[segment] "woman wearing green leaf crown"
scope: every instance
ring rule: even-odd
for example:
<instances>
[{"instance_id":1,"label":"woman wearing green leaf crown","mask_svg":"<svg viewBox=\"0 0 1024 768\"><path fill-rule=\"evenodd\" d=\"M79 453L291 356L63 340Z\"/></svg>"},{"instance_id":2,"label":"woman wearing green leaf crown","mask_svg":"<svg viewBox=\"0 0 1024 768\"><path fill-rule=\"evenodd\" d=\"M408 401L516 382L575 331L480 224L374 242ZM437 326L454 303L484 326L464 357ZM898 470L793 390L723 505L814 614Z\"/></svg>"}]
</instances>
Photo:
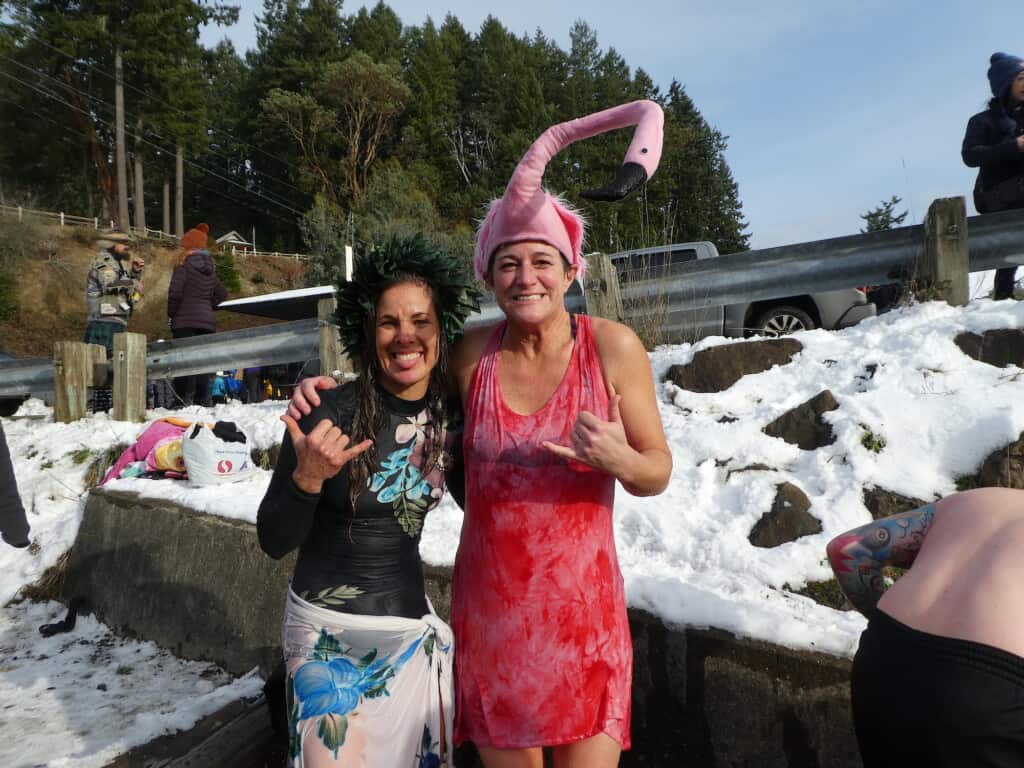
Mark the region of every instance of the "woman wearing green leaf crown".
<instances>
[{"instance_id":1,"label":"woman wearing green leaf crown","mask_svg":"<svg viewBox=\"0 0 1024 768\"><path fill-rule=\"evenodd\" d=\"M355 262L352 280L338 285L338 318L345 350L359 369L358 379L324 395L319 406L299 421L283 415L287 430L273 477L258 513L258 536L263 550L276 559L297 548L299 553L287 599L282 634L285 661L291 759L296 767L345 766L431 768L450 765L452 722L452 630L434 614L426 598L418 545L425 514L438 503L447 486L458 498L462 491L459 408L449 397L448 353L469 312L477 308L477 293L468 265L414 237L394 240Z\"/></svg>"}]
</instances>

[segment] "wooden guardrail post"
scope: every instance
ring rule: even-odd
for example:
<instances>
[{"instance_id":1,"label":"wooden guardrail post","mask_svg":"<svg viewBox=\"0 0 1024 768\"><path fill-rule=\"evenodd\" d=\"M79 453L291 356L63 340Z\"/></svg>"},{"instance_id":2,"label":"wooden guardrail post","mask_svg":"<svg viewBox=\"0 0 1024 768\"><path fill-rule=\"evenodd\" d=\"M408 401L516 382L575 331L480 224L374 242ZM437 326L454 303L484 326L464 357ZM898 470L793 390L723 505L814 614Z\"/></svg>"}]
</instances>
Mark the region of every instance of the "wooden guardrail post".
<instances>
[{"instance_id":1,"label":"wooden guardrail post","mask_svg":"<svg viewBox=\"0 0 1024 768\"><path fill-rule=\"evenodd\" d=\"M103 346L69 341L58 341L54 345L54 417L56 422L69 423L87 416L87 400L89 387L93 385L93 372L95 363L106 361L106 350Z\"/></svg>"},{"instance_id":2,"label":"wooden guardrail post","mask_svg":"<svg viewBox=\"0 0 1024 768\"><path fill-rule=\"evenodd\" d=\"M587 314L597 316L621 323L625 317L617 271L607 255L600 253L587 255L587 270L584 282Z\"/></svg>"},{"instance_id":3,"label":"wooden guardrail post","mask_svg":"<svg viewBox=\"0 0 1024 768\"><path fill-rule=\"evenodd\" d=\"M965 306L969 299L968 284L969 262L968 237L965 201L963 197L936 199L929 208L924 224L924 254L921 269L922 277L928 279L937 297L955 306Z\"/></svg>"},{"instance_id":4,"label":"wooden guardrail post","mask_svg":"<svg viewBox=\"0 0 1024 768\"><path fill-rule=\"evenodd\" d=\"M334 296L318 300L318 319L321 323L319 331L320 335L319 347L321 375L331 375L336 369L346 373L352 371L352 367L342 348L338 329L334 322L334 317L337 305Z\"/></svg>"},{"instance_id":5,"label":"wooden guardrail post","mask_svg":"<svg viewBox=\"0 0 1024 768\"><path fill-rule=\"evenodd\" d=\"M144 334L123 332L114 334L113 341L114 348L112 364L113 374L113 418L122 421L141 422L145 420L146 400L146 338Z\"/></svg>"}]
</instances>

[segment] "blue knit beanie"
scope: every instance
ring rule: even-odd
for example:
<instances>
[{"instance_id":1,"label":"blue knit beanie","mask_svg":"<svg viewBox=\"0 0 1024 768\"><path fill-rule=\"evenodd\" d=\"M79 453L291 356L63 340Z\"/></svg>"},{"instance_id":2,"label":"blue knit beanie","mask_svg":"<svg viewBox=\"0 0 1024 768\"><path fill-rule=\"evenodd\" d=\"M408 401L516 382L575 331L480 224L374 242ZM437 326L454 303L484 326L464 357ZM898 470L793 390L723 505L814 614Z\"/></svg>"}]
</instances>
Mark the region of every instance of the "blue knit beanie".
<instances>
[{"instance_id":1,"label":"blue knit beanie","mask_svg":"<svg viewBox=\"0 0 1024 768\"><path fill-rule=\"evenodd\" d=\"M1002 52L996 52L990 58L990 66L987 73L993 95L1000 100L1005 100L1006 93L1010 85L1016 77L1024 68L1024 59Z\"/></svg>"}]
</instances>

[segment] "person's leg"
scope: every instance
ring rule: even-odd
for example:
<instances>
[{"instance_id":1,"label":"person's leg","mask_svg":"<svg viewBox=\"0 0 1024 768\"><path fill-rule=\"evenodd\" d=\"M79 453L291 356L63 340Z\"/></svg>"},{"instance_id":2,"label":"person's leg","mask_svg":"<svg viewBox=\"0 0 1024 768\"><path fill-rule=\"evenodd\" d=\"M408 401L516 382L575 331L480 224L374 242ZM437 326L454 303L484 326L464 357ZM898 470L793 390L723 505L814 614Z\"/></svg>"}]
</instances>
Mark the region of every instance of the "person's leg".
<instances>
[{"instance_id":1,"label":"person's leg","mask_svg":"<svg viewBox=\"0 0 1024 768\"><path fill-rule=\"evenodd\" d=\"M190 374L189 376L174 377L172 386L179 400L178 407L193 405L196 401L196 377ZM172 330L172 338L176 339L192 337L196 332L192 329L183 328Z\"/></svg>"},{"instance_id":2,"label":"person's leg","mask_svg":"<svg viewBox=\"0 0 1024 768\"><path fill-rule=\"evenodd\" d=\"M1014 293L1015 277L1016 267L998 268L996 272L994 284L993 299L997 300L1013 298Z\"/></svg>"},{"instance_id":3,"label":"person's leg","mask_svg":"<svg viewBox=\"0 0 1024 768\"><path fill-rule=\"evenodd\" d=\"M587 739L567 745L558 746L553 748L554 768L615 768L619 763L621 748L617 742L606 734L601 733Z\"/></svg>"},{"instance_id":4,"label":"person's leg","mask_svg":"<svg viewBox=\"0 0 1024 768\"><path fill-rule=\"evenodd\" d=\"M100 321L94 321L87 324L84 339L84 343L99 345L105 348L107 361L111 361L113 357L113 336L115 332L122 332L126 329L119 323ZM98 412L112 410L112 390L105 382L90 389L87 395L87 411Z\"/></svg>"},{"instance_id":5,"label":"person's leg","mask_svg":"<svg viewBox=\"0 0 1024 768\"><path fill-rule=\"evenodd\" d=\"M212 389L212 375L208 372L194 375L195 402L205 407L209 407L213 405L211 387ZM197 329L193 331L194 336L208 335L214 332L206 329Z\"/></svg>"},{"instance_id":6,"label":"person's leg","mask_svg":"<svg viewBox=\"0 0 1024 768\"><path fill-rule=\"evenodd\" d=\"M543 761L541 748L514 749L498 749L490 747L477 748L485 768L542 768Z\"/></svg>"},{"instance_id":7,"label":"person's leg","mask_svg":"<svg viewBox=\"0 0 1024 768\"><path fill-rule=\"evenodd\" d=\"M244 374L247 396L247 402L253 404L261 402L263 398L262 385L260 375L260 371L258 370L246 370Z\"/></svg>"}]
</instances>

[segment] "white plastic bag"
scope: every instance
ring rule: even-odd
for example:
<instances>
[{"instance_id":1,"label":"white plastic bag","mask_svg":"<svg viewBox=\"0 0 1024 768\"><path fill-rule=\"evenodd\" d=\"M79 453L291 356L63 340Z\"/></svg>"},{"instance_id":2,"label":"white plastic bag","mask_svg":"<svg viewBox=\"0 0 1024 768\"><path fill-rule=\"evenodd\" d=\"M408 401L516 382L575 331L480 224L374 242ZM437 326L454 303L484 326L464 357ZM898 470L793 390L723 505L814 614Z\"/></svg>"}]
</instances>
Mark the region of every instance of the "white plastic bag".
<instances>
[{"instance_id":1,"label":"white plastic bag","mask_svg":"<svg viewBox=\"0 0 1024 768\"><path fill-rule=\"evenodd\" d=\"M249 442L247 438L242 442L229 442L218 437L212 429L201 423L197 423L186 431L183 437L182 446L183 458L190 483L202 486L234 482L245 479L253 474L254 468L251 458Z\"/></svg>"}]
</instances>

